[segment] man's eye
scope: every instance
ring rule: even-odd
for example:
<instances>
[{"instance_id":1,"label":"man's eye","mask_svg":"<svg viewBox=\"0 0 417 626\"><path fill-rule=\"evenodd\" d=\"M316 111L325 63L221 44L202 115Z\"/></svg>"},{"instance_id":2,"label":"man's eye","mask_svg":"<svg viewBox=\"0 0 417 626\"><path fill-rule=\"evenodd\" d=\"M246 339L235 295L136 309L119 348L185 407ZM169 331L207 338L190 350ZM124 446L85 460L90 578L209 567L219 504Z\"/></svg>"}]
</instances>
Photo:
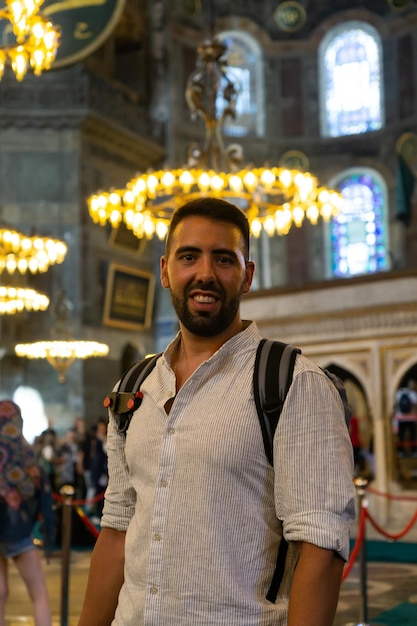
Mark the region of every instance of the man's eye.
<instances>
[{"instance_id":1,"label":"man's eye","mask_svg":"<svg viewBox=\"0 0 417 626\"><path fill-rule=\"evenodd\" d=\"M233 263L233 259L229 257L219 257L217 260L219 264L231 264Z\"/></svg>"},{"instance_id":2,"label":"man's eye","mask_svg":"<svg viewBox=\"0 0 417 626\"><path fill-rule=\"evenodd\" d=\"M183 254L180 258L180 260L188 262L193 261L195 257L195 255L190 253L186 253L188 254Z\"/></svg>"}]
</instances>

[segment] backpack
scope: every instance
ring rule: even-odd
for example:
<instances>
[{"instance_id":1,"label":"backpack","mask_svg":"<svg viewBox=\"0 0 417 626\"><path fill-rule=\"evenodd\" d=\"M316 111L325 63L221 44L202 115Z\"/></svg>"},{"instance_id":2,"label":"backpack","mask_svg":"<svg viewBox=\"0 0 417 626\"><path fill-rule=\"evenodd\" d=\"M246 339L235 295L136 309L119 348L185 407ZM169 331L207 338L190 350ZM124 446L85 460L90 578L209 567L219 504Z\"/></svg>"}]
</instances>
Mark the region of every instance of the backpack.
<instances>
[{"instance_id":1,"label":"backpack","mask_svg":"<svg viewBox=\"0 0 417 626\"><path fill-rule=\"evenodd\" d=\"M400 413L405 414L410 414L412 411L412 403L408 391L403 391L399 399L398 405Z\"/></svg>"},{"instance_id":2,"label":"backpack","mask_svg":"<svg viewBox=\"0 0 417 626\"><path fill-rule=\"evenodd\" d=\"M283 342L261 339L256 354L253 378L254 397L261 428L266 456L273 466L273 438L287 393L292 381L295 362L297 354L301 354L301 350ZM134 412L139 408L144 394L140 390L141 385L154 368L162 352L133 363L121 377L117 390L108 394L103 403L105 407L111 409L117 422L119 432L126 434ZM348 427L352 413L347 400L346 390L341 379L329 370L322 368L323 371L336 388L341 398L344 407L345 421Z\"/></svg>"},{"instance_id":3,"label":"backpack","mask_svg":"<svg viewBox=\"0 0 417 626\"><path fill-rule=\"evenodd\" d=\"M261 339L257 349L253 377L254 398L261 428L265 452L268 461L273 465L273 439L285 399L292 382L293 372L297 354L301 354L301 350L283 342ZM108 394L104 401L104 406L112 410L117 422L119 432L126 434L128 428L134 412L139 408L144 394L139 390L142 383L151 372L162 353L158 353L135 363L125 372L120 381L117 390ZM288 543L282 538L279 549L276 566L270 588L266 597L270 602L275 602L280 584L284 573ZM328 370L321 368L336 388L343 402L346 426L349 426L352 411L348 405L347 396L343 383L340 378Z\"/></svg>"}]
</instances>

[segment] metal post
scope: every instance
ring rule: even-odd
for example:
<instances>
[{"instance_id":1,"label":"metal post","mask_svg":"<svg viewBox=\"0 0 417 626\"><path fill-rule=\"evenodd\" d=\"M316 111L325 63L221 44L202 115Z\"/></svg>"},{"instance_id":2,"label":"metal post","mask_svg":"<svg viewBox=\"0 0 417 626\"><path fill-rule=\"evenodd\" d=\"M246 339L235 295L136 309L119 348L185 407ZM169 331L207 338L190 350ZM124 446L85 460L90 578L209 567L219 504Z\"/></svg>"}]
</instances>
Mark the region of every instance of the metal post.
<instances>
[{"instance_id":1,"label":"metal post","mask_svg":"<svg viewBox=\"0 0 417 626\"><path fill-rule=\"evenodd\" d=\"M361 603L359 617L360 623L356 626L369 626L368 621L367 596L367 574L366 551L366 526L365 524L364 534L359 553L360 579ZM358 510L361 515L363 510L368 504L366 497L366 489L368 482L368 480L362 477L357 477L354 481L357 494Z\"/></svg>"},{"instance_id":2,"label":"metal post","mask_svg":"<svg viewBox=\"0 0 417 626\"><path fill-rule=\"evenodd\" d=\"M69 573L70 559L71 537L72 515L72 502L75 491L73 486L69 485L63 485L59 491L64 500L62 510L62 561L61 584L61 626L68 626L68 608L69 586Z\"/></svg>"},{"instance_id":3,"label":"metal post","mask_svg":"<svg viewBox=\"0 0 417 626\"><path fill-rule=\"evenodd\" d=\"M351 623L345 626L383 626L376 622L368 623L368 616L367 593L367 569L366 546L366 524L365 524L363 537L359 552L359 563L360 583L361 601L359 615L359 623L355 624ZM357 507L358 515L361 516L363 509L368 508L368 502L366 496L366 488L368 484L368 479L361 477L354 478L357 496Z\"/></svg>"}]
</instances>

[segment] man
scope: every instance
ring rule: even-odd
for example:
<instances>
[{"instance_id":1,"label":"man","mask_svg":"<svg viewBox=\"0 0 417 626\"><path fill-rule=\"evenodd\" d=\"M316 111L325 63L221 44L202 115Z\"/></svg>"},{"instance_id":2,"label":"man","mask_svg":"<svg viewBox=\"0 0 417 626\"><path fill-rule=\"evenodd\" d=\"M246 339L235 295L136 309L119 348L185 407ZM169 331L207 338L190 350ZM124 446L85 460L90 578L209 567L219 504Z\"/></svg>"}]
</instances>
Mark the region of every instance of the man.
<instances>
[{"instance_id":1,"label":"man","mask_svg":"<svg viewBox=\"0 0 417 626\"><path fill-rule=\"evenodd\" d=\"M349 523L354 516L353 459L340 396L320 369L301 355L297 357L294 378L281 415L274 442L274 468L267 462L252 390L254 359L260 336L254 323L240 319L240 299L250 288L255 266L249 259L249 226L245 215L235 206L219 199L200 199L184 205L173 216L161 265L162 287L169 289L181 330L142 385L143 401L130 426L125 440L118 432L111 414L108 435L109 479L100 534L92 558L87 591L79 626L283 626L332 626L344 562L348 556ZM275 604L266 600L283 532L289 544L285 572Z\"/></svg>"}]
</instances>

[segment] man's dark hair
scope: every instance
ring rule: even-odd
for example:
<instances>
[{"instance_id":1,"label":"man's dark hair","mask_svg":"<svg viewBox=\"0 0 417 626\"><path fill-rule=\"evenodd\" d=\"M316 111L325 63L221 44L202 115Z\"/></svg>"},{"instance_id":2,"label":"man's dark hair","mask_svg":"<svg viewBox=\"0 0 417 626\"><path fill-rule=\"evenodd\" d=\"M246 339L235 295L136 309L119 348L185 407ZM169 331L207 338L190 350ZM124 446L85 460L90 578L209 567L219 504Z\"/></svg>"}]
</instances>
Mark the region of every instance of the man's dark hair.
<instances>
[{"instance_id":1,"label":"man's dark hair","mask_svg":"<svg viewBox=\"0 0 417 626\"><path fill-rule=\"evenodd\" d=\"M235 205L222 199L209 197L195 199L183 205L174 211L170 224L166 240L165 253L168 257L173 233L180 222L189 217L203 217L215 221L221 221L235 225L241 232L244 243L244 255L246 260L249 260L250 238L250 228L248 220L243 211Z\"/></svg>"}]
</instances>

